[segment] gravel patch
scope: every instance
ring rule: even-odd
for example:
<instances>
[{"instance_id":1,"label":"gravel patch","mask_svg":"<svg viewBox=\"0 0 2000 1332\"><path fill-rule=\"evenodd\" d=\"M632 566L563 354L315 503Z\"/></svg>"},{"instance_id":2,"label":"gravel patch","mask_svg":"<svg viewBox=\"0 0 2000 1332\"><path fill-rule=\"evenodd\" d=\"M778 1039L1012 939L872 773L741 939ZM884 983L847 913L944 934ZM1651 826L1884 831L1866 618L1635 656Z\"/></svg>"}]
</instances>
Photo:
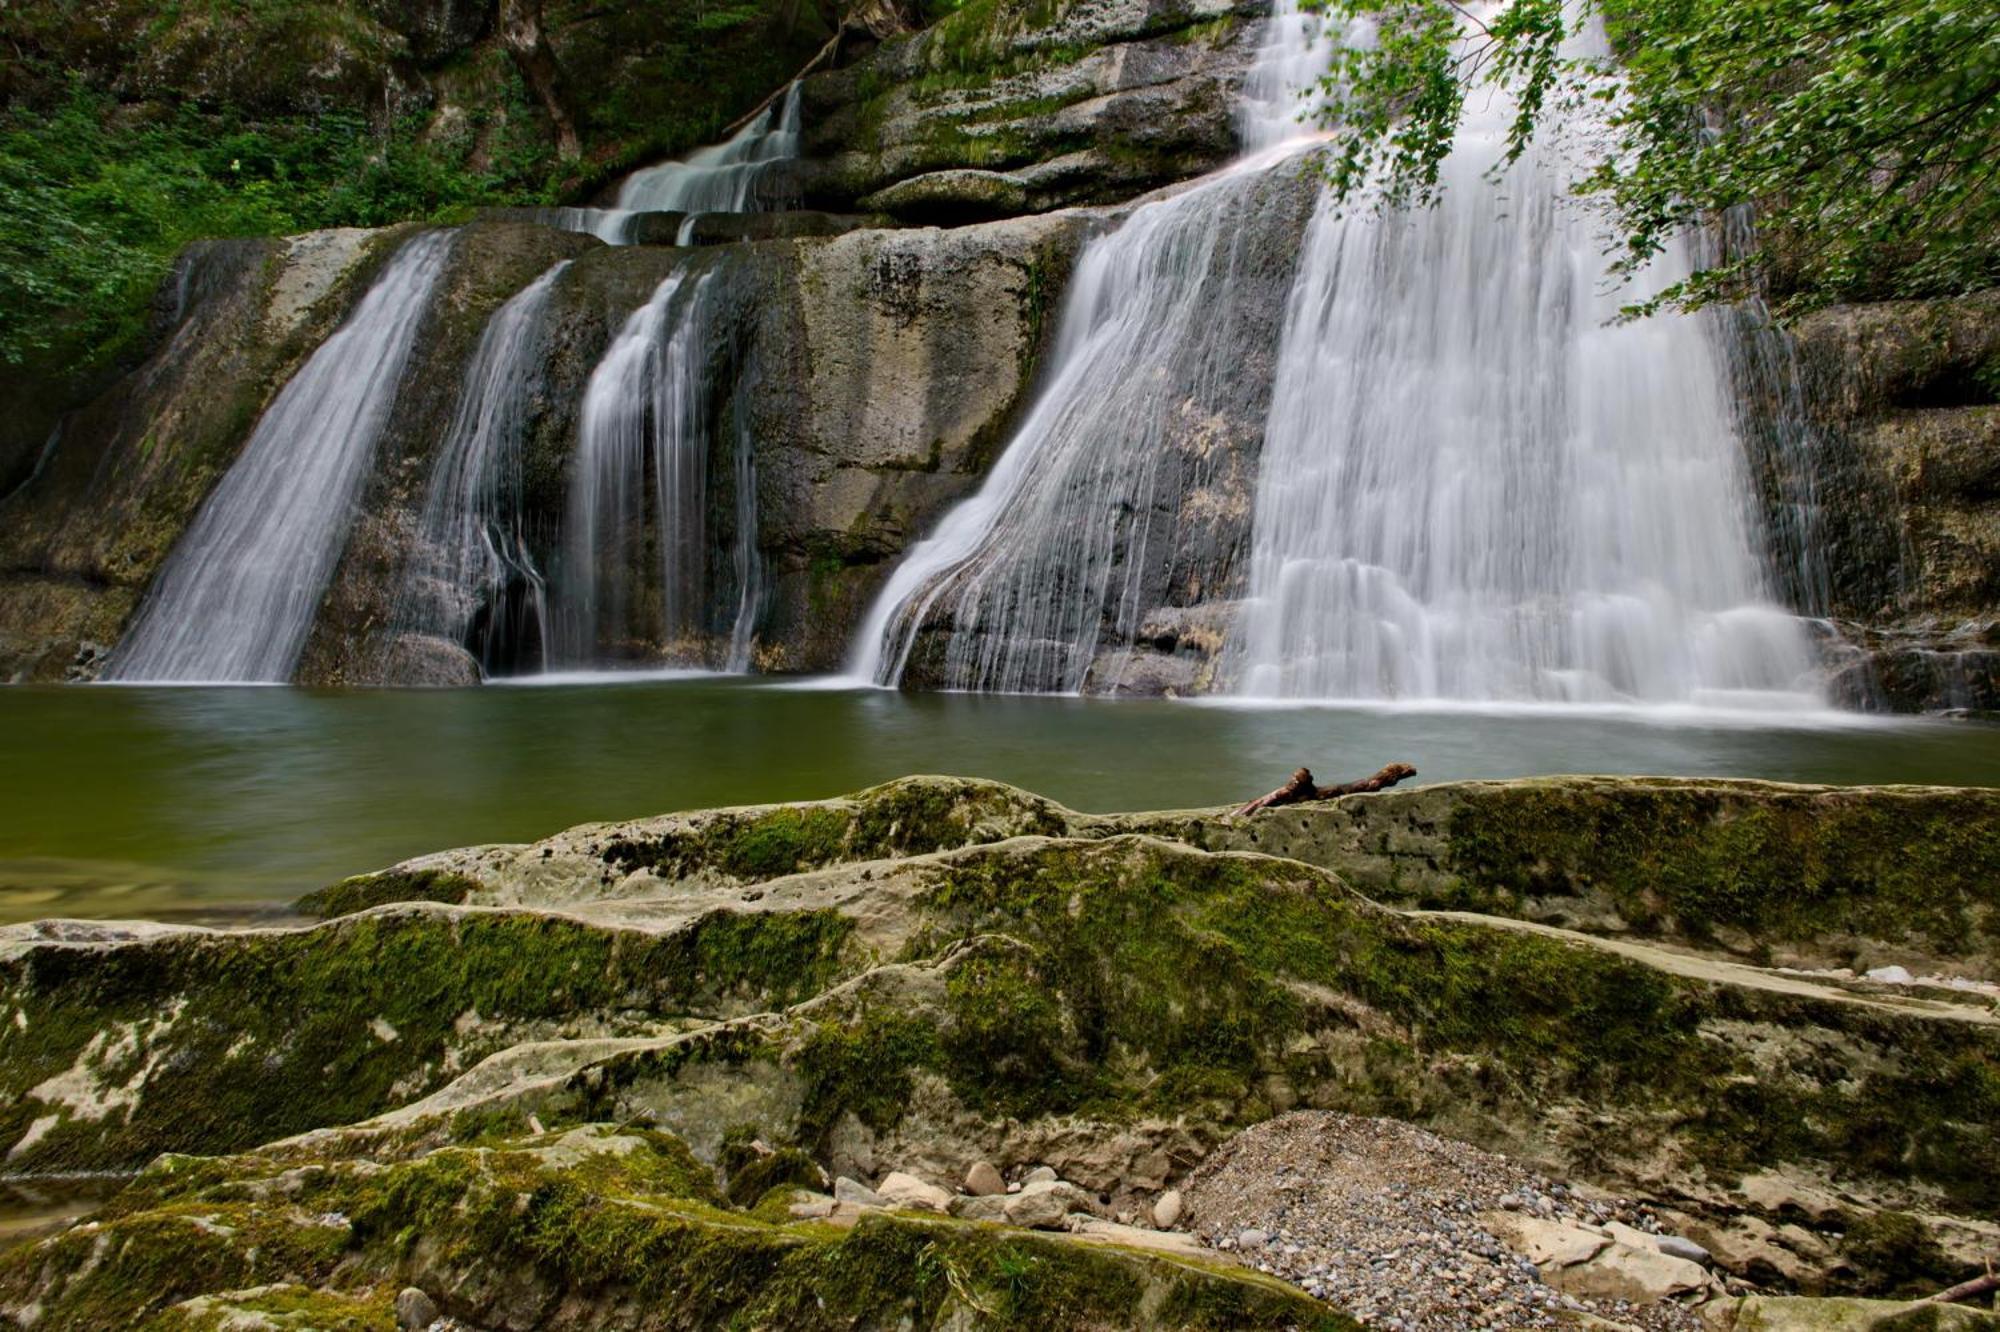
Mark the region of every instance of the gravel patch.
<instances>
[{"instance_id":1,"label":"gravel patch","mask_svg":"<svg viewBox=\"0 0 2000 1332\"><path fill-rule=\"evenodd\" d=\"M1247 1130L1215 1153L1188 1180L1183 1226L1212 1248L1236 1253L1242 1260L1352 1314L1367 1326L1397 1332L1461 1332L1465 1329L1548 1328L1572 1322L1579 1311L1652 1332L1698 1332L1703 1323L1693 1310L1672 1303L1635 1307L1622 1301L1577 1299L1546 1285L1536 1267L1481 1226L1480 1213L1502 1210L1599 1226L1614 1220L1652 1234L1660 1230L1650 1208L1625 1200L1585 1196L1498 1155L1395 1121L1324 1112L1293 1112Z\"/></svg>"}]
</instances>

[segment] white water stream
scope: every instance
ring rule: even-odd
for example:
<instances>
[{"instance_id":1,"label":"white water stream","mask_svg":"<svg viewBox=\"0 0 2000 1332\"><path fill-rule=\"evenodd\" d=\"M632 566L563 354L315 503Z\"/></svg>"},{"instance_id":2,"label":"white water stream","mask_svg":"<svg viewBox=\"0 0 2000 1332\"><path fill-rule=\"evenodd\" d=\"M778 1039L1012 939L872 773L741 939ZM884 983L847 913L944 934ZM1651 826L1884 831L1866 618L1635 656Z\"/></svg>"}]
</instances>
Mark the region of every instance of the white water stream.
<instances>
[{"instance_id":1,"label":"white water stream","mask_svg":"<svg viewBox=\"0 0 2000 1332\"><path fill-rule=\"evenodd\" d=\"M1607 288L1594 220L1569 197L1567 165L1538 148L1489 183L1515 108L1503 97L1471 98L1434 207L1389 213L1324 197L1307 234L1282 346L1257 487L1250 592L1232 665L1241 694L1301 698L1589 702L1817 702L1798 685L1811 666L1804 630L1771 596L1717 328L1710 317L1669 314L1618 325L1618 308L1687 272L1685 246L1675 245L1634 288Z\"/></svg>"},{"instance_id":2,"label":"white water stream","mask_svg":"<svg viewBox=\"0 0 2000 1332\"><path fill-rule=\"evenodd\" d=\"M377 445L452 241L452 232L426 232L403 244L343 325L320 346L271 402L238 457L167 558L133 624L113 655L105 679L127 682L284 682L291 677L339 558Z\"/></svg>"},{"instance_id":3,"label":"white water stream","mask_svg":"<svg viewBox=\"0 0 2000 1332\"><path fill-rule=\"evenodd\" d=\"M614 660L650 659L662 648L670 658L697 665L708 604L710 535L708 470L711 447L723 426L711 412L709 378L724 312L719 280L710 271L691 277L682 269L663 280L647 303L633 314L593 372L582 403L554 618L557 629L550 669L576 669ZM737 529L732 558L741 595L724 666L745 670L759 601L760 573L755 547L754 474L748 433L739 427L733 432Z\"/></svg>"},{"instance_id":4,"label":"white water stream","mask_svg":"<svg viewBox=\"0 0 2000 1332\"><path fill-rule=\"evenodd\" d=\"M698 216L704 213L740 213L778 210L783 202L765 197L758 188L776 164L798 155L801 132L800 85L793 82L778 102L766 109L725 142L700 148L683 160L666 161L634 172L621 183L615 207L554 209L557 226L593 234L610 244L629 244L632 218L640 212L684 212L676 244L689 245Z\"/></svg>"},{"instance_id":5,"label":"white water stream","mask_svg":"<svg viewBox=\"0 0 2000 1332\"><path fill-rule=\"evenodd\" d=\"M849 673L880 684L900 682L926 629L945 634L944 646L925 674L942 687L1000 692L1073 691L1083 688L1102 641L1132 635L1144 610L1137 597L1149 547L1171 553L1177 496L1161 495L1156 485L1167 438L1202 381L1237 373L1238 350L1231 337L1244 296L1234 260L1257 216L1255 198L1264 173L1299 166L1301 90L1323 73L1332 54L1314 19L1281 0L1239 108L1240 132L1252 155L1182 192L1137 208L1120 228L1088 244L1066 294L1049 375L1025 420L976 494L949 512L933 535L915 545L887 581L856 638Z\"/></svg>"},{"instance_id":6,"label":"white water stream","mask_svg":"<svg viewBox=\"0 0 2000 1332\"><path fill-rule=\"evenodd\" d=\"M1282 339L1254 501L1250 586L1222 666L1239 694L1293 698L1814 705L1805 632L1772 598L1714 323L1673 314L1622 326L1613 317L1634 292L1604 289L1602 248L1568 195L1562 166L1532 153L1495 185L1481 175L1499 156L1511 106L1476 98L1449 162L1438 207L1395 214L1323 194L1303 243ZM1243 141L1257 155L1190 191L1141 208L1079 261L1045 387L994 471L894 572L856 639L852 672L883 685L899 683L919 653L926 684L999 691L1101 688L1090 665L1139 629L1132 551L1153 540L1161 418L1191 394L1188 370L1228 373L1231 291L1199 258L1253 219L1230 211L1241 181L1299 150L1300 91L1326 70L1332 47L1314 19L1282 0L1240 106ZM1673 254L1645 281L1669 282L1688 260Z\"/></svg>"},{"instance_id":7,"label":"white water stream","mask_svg":"<svg viewBox=\"0 0 2000 1332\"><path fill-rule=\"evenodd\" d=\"M437 453L395 618L401 631L428 634L469 648L488 674L511 663L508 658L539 655L548 620L544 579L530 553L521 510L521 454L534 364L543 352L545 319L554 287L572 262L564 259L508 300L489 320L469 368L452 422Z\"/></svg>"}]
</instances>

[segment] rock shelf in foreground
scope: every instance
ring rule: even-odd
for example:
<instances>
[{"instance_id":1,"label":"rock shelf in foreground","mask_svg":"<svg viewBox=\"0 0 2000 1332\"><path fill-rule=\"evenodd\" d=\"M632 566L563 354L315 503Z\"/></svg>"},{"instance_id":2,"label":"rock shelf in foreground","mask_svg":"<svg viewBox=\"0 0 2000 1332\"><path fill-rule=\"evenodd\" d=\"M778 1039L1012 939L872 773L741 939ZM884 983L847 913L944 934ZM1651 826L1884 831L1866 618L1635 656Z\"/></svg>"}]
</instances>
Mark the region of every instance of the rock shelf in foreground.
<instances>
[{"instance_id":1,"label":"rock shelf in foreground","mask_svg":"<svg viewBox=\"0 0 2000 1332\"><path fill-rule=\"evenodd\" d=\"M253 1312L274 1325L394 1327L394 1296L410 1284L467 1327L1346 1326L1350 1311L1388 1328L1396 1306L1304 1270L1292 1286L1155 1226L1206 1234L1198 1167L1244 1130L1295 1109L1402 1120L1580 1189L1643 1202L1648 1222L1713 1256L1713 1282L1677 1287L1659 1328L1697 1304L1744 1327L1878 1325L1797 1322L1796 1292L1909 1297L1950 1283L2000 1246L2000 1011L1984 991L1866 982L1824 968L1990 979L2000 882L2000 793L1939 788L1816 788L1745 782L1582 778L1428 786L1264 812L1085 815L996 783L916 777L834 801L693 813L579 828L537 844L447 851L329 887L301 905L321 923L259 930L52 921L0 930L0 1149L9 1172L140 1171L95 1219L0 1258L0 1312L34 1327L103 1326L106 1316L194 1327ZM980 1164L1011 1177L1045 1166L1077 1195L1054 1209L953 1198ZM835 1175L903 1207L838 1213ZM1024 1228L1039 1211L1091 1234ZM326 1308L287 1325L273 1307Z\"/></svg>"}]
</instances>

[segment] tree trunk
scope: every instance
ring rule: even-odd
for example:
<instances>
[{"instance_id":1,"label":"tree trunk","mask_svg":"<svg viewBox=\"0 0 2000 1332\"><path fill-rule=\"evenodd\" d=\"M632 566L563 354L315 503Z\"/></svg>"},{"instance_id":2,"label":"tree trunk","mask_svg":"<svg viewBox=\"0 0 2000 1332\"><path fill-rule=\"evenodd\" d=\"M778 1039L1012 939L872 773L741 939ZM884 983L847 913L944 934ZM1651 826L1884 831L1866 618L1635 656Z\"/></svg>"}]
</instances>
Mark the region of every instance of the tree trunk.
<instances>
[{"instance_id":1,"label":"tree trunk","mask_svg":"<svg viewBox=\"0 0 2000 1332\"><path fill-rule=\"evenodd\" d=\"M581 158L581 143L577 125L564 94L562 69L544 34L541 0L499 0L499 33L529 89L539 101L555 129L559 154L567 162Z\"/></svg>"}]
</instances>

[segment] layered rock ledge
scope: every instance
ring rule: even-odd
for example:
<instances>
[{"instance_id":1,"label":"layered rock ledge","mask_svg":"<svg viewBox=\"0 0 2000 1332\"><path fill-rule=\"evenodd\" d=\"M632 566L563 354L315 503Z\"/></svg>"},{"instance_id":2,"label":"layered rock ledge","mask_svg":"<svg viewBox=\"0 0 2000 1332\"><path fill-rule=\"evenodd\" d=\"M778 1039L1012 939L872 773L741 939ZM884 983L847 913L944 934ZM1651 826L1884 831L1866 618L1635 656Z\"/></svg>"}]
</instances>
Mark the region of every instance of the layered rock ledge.
<instances>
[{"instance_id":1,"label":"layered rock ledge","mask_svg":"<svg viewBox=\"0 0 2000 1332\"><path fill-rule=\"evenodd\" d=\"M138 1172L98 1216L0 1256L0 1312L25 1326L188 1325L317 1302L310 1326L395 1326L397 1289L411 1285L463 1327L1350 1326L1348 1312L1265 1275L1240 1250L1139 1247L1195 1170L1244 1129L1296 1108L1402 1120L1608 1197L1645 1199L1644 1215L1712 1258L1714 1281L1676 1296L1740 1326L1876 1326L1879 1305L1809 1323L1795 1295L1911 1296L1966 1276L2000 1244L2000 1017L1994 945L2000 884L2000 791L1594 778L1448 784L1265 811L1090 815L997 783L914 777L837 800L689 813L578 828L538 843L447 851L330 886L299 904L317 923L249 929L51 921L0 930L0 1147L9 1173ZM843 1213L813 1192L837 1175L871 1182L919 1207L978 1167L1061 1176L1100 1233L1046 1234L893 1204ZM1605 1315L1552 1306L1555 1322Z\"/></svg>"}]
</instances>

